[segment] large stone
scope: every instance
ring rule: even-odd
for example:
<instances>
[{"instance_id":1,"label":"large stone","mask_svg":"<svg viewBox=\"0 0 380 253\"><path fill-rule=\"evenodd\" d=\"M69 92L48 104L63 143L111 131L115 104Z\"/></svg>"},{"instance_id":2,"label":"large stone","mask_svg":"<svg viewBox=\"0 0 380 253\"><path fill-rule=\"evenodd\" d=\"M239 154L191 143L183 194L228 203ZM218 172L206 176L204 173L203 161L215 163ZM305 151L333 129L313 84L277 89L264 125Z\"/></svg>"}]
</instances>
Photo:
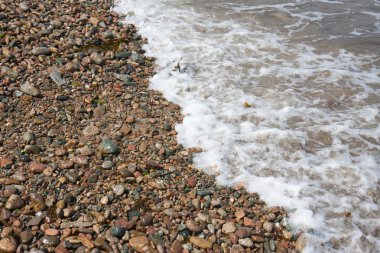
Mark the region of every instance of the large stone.
<instances>
[{"instance_id":1,"label":"large stone","mask_svg":"<svg viewBox=\"0 0 380 253\"><path fill-rule=\"evenodd\" d=\"M119 148L118 147L112 140L108 139L105 139L101 142L100 147L100 151L101 149L102 153L109 154L115 154L119 152Z\"/></svg>"},{"instance_id":2,"label":"large stone","mask_svg":"<svg viewBox=\"0 0 380 253\"><path fill-rule=\"evenodd\" d=\"M43 47L37 47L32 49L32 54L37 56L40 55L49 55L51 52L49 48Z\"/></svg>"},{"instance_id":3,"label":"large stone","mask_svg":"<svg viewBox=\"0 0 380 253\"><path fill-rule=\"evenodd\" d=\"M265 222L263 225L263 228L266 232L271 233L273 229L273 223L269 222Z\"/></svg>"},{"instance_id":4,"label":"large stone","mask_svg":"<svg viewBox=\"0 0 380 253\"><path fill-rule=\"evenodd\" d=\"M212 244L214 244L210 241L199 237L195 237L193 236L191 237L190 238L190 243L191 243L200 248L205 249L210 249L212 248Z\"/></svg>"},{"instance_id":5,"label":"large stone","mask_svg":"<svg viewBox=\"0 0 380 253\"><path fill-rule=\"evenodd\" d=\"M35 173L42 173L46 167L47 166L41 163L36 162L32 162L31 164L30 162L29 168L30 172Z\"/></svg>"},{"instance_id":6,"label":"large stone","mask_svg":"<svg viewBox=\"0 0 380 253\"><path fill-rule=\"evenodd\" d=\"M94 125L89 125L84 128L82 132L84 136L94 136L100 133L99 128Z\"/></svg>"},{"instance_id":7,"label":"large stone","mask_svg":"<svg viewBox=\"0 0 380 253\"><path fill-rule=\"evenodd\" d=\"M11 167L12 163L13 163L11 159L7 158L0 158L0 169L9 169Z\"/></svg>"},{"instance_id":8,"label":"large stone","mask_svg":"<svg viewBox=\"0 0 380 253\"><path fill-rule=\"evenodd\" d=\"M50 246L54 247L58 245L60 241L58 237L54 236L51 236L47 235L43 237L42 236L41 241L42 243L48 246Z\"/></svg>"},{"instance_id":9,"label":"large stone","mask_svg":"<svg viewBox=\"0 0 380 253\"><path fill-rule=\"evenodd\" d=\"M173 253L182 253L183 247L181 242L177 240L175 240L172 244L170 248L170 251Z\"/></svg>"},{"instance_id":10,"label":"large stone","mask_svg":"<svg viewBox=\"0 0 380 253\"><path fill-rule=\"evenodd\" d=\"M186 227L191 231L196 233L200 233L202 230L202 229L197 223L192 220L188 220L187 222L186 220Z\"/></svg>"},{"instance_id":11,"label":"large stone","mask_svg":"<svg viewBox=\"0 0 380 253\"><path fill-rule=\"evenodd\" d=\"M224 234L228 234L233 233L236 231L236 227L234 223L232 222L229 222L225 223L222 227L222 231Z\"/></svg>"},{"instance_id":12,"label":"large stone","mask_svg":"<svg viewBox=\"0 0 380 253\"><path fill-rule=\"evenodd\" d=\"M248 238L243 238L245 239L240 239L238 240L240 245L245 246L243 247L251 248L253 246L253 242L252 240Z\"/></svg>"},{"instance_id":13,"label":"large stone","mask_svg":"<svg viewBox=\"0 0 380 253\"><path fill-rule=\"evenodd\" d=\"M24 93L32 96L38 96L40 93L38 89L29 83L27 82L25 83L20 86L20 90Z\"/></svg>"},{"instance_id":14,"label":"large stone","mask_svg":"<svg viewBox=\"0 0 380 253\"><path fill-rule=\"evenodd\" d=\"M50 75L50 78L59 86L61 86L65 84L66 82L62 77L59 71L57 70L53 70Z\"/></svg>"},{"instance_id":15,"label":"large stone","mask_svg":"<svg viewBox=\"0 0 380 253\"><path fill-rule=\"evenodd\" d=\"M129 242L130 246L140 253L157 253L158 251L152 248L150 245L149 239L145 236L138 236L130 239Z\"/></svg>"},{"instance_id":16,"label":"large stone","mask_svg":"<svg viewBox=\"0 0 380 253\"><path fill-rule=\"evenodd\" d=\"M33 240L34 236L32 232L28 231L24 231L22 232L21 232L19 236L20 236L21 243L25 244L29 243Z\"/></svg>"},{"instance_id":17,"label":"large stone","mask_svg":"<svg viewBox=\"0 0 380 253\"><path fill-rule=\"evenodd\" d=\"M19 209L23 207L24 206L24 202L22 198L19 196L15 194L13 195L11 195L5 205L6 208L10 210Z\"/></svg>"},{"instance_id":18,"label":"large stone","mask_svg":"<svg viewBox=\"0 0 380 253\"><path fill-rule=\"evenodd\" d=\"M13 240L9 238L4 238L0 240L0 252L5 253L12 253L16 252L17 248L17 243Z\"/></svg>"}]
</instances>

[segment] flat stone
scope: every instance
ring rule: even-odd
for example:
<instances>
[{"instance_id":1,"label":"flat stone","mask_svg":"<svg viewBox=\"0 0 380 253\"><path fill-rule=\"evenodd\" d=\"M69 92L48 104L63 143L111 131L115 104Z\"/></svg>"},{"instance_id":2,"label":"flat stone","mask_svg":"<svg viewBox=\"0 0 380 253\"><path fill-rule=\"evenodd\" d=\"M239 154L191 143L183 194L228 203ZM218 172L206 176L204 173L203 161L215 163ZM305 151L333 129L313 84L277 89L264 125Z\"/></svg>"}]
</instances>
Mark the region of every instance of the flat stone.
<instances>
[{"instance_id":1,"label":"flat stone","mask_svg":"<svg viewBox=\"0 0 380 253\"><path fill-rule=\"evenodd\" d=\"M152 214L148 213L148 214L143 215L140 219L142 225L145 226L151 225L153 222L153 218Z\"/></svg>"},{"instance_id":2,"label":"flat stone","mask_svg":"<svg viewBox=\"0 0 380 253\"><path fill-rule=\"evenodd\" d=\"M90 56L90 57L94 62L95 64L99 65L103 65L105 61L105 60L100 54L96 53L92 53Z\"/></svg>"},{"instance_id":3,"label":"flat stone","mask_svg":"<svg viewBox=\"0 0 380 253\"><path fill-rule=\"evenodd\" d=\"M255 227L255 222L254 220L247 217L244 217L243 221L243 225L247 227Z\"/></svg>"},{"instance_id":4,"label":"flat stone","mask_svg":"<svg viewBox=\"0 0 380 253\"><path fill-rule=\"evenodd\" d=\"M62 78L62 77L59 71L58 70L54 70L50 73L50 77L58 86L62 86L62 85L66 84L66 80Z\"/></svg>"},{"instance_id":5,"label":"flat stone","mask_svg":"<svg viewBox=\"0 0 380 253\"><path fill-rule=\"evenodd\" d=\"M51 52L49 48L45 47L37 47L32 49L32 54L37 56L40 55L47 55L51 54Z\"/></svg>"},{"instance_id":6,"label":"flat stone","mask_svg":"<svg viewBox=\"0 0 380 253\"><path fill-rule=\"evenodd\" d=\"M88 165L89 161L88 163L88 158L84 156L73 156L71 160L75 163L79 165Z\"/></svg>"},{"instance_id":7,"label":"flat stone","mask_svg":"<svg viewBox=\"0 0 380 253\"><path fill-rule=\"evenodd\" d=\"M263 228L266 232L271 233L273 229L273 223L269 222L265 222L263 225Z\"/></svg>"},{"instance_id":8,"label":"flat stone","mask_svg":"<svg viewBox=\"0 0 380 253\"><path fill-rule=\"evenodd\" d=\"M104 139L101 143L100 145L100 149L103 153L108 154L115 154L119 152L119 148L118 147L112 140L108 139Z\"/></svg>"},{"instance_id":9,"label":"flat stone","mask_svg":"<svg viewBox=\"0 0 380 253\"><path fill-rule=\"evenodd\" d=\"M56 229L51 228L47 229L43 232L45 232L45 235L53 236L57 236L59 233L60 232Z\"/></svg>"},{"instance_id":10,"label":"flat stone","mask_svg":"<svg viewBox=\"0 0 380 253\"><path fill-rule=\"evenodd\" d=\"M39 90L29 83L27 82L25 83L20 86L20 90L24 93L32 96L38 96L40 94Z\"/></svg>"},{"instance_id":11,"label":"flat stone","mask_svg":"<svg viewBox=\"0 0 380 253\"><path fill-rule=\"evenodd\" d=\"M82 227L90 227L94 224L91 222L85 222L75 221L73 222L65 222L61 223L60 227L63 229L65 228Z\"/></svg>"},{"instance_id":12,"label":"flat stone","mask_svg":"<svg viewBox=\"0 0 380 253\"><path fill-rule=\"evenodd\" d=\"M213 192L211 190L205 189L199 189L201 190L197 190L197 192L196 192L198 196L203 196L212 195Z\"/></svg>"},{"instance_id":13,"label":"flat stone","mask_svg":"<svg viewBox=\"0 0 380 253\"><path fill-rule=\"evenodd\" d=\"M111 232L110 230L111 235L117 237L117 238L121 238L125 233L126 229L122 227L118 226L115 226L111 227Z\"/></svg>"},{"instance_id":14,"label":"flat stone","mask_svg":"<svg viewBox=\"0 0 380 253\"><path fill-rule=\"evenodd\" d=\"M66 175L65 176L67 179L68 180L73 183L76 183L79 179L80 178L78 174L73 172L68 172L64 174Z\"/></svg>"},{"instance_id":15,"label":"flat stone","mask_svg":"<svg viewBox=\"0 0 380 253\"><path fill-rule=\"evenodd\" d=\"M123 185L117 184L119 185L114 185L112 188L112 189L116 196L120 196L124 194L125 190L125 187Z\"/></svg>"},{"instance_id":16,"label":"flat stone","mask_svg":"<svg viewBox=\"0 0 380 253\"><path fill-rule=\"evenodd\" d=\"M243 238L245 239L240 239L238 240L239 244L245 247L250 248L253 246L253 242L252 240L248 238Z\"/></svg>"},{"instance_id":17,"label":"flat stone","mask_svg":"<svg viewBox=\"0 0 380 253\"><path fill-rule=\"evenodd\" d=\"M41 163L35 162L31 162L29 165L29 171L33 173L42 173L46 167L46 165Z\"/></svg>"},{"instance_id":18,"label":"flat stone","mask_svg":"<svg viewBox=\"0 0 380 253\"><path fill-rule=\"evenodd\" d=\"M131 60L139 64L143 64L145 60L144 61L144 57L140 54L136 52L132 52L131 56L130 57Z\"/></svg>"},{"instance_id":19,"label":"flat stone","mask_svg":"<svg viewBox=\"0 0 380 253\"><path fill-rule=\"evenodd\" d=\"M107 252L114 252L110 245L108 244L106 240L99 236L98 236L96 240L95 239L94 244L95 246L105 250Z\"/></svg>"},{"instance_id":20,"label":"flat stone","mask_svg":"<svg viewBox=\"0 0 380 253\"><path fill-rule=\"evenodd\" d=\"M202 230L202 229L195 221L191 220L187 220L186 223L186 227L191 231L196 233L200 233Z\"/></svg>"},{"instance_id":21,"label":"flat stone","mask_svg":"<svg viewBox=\"0 0 380 253\"><path fill-rule=\"evenodd\" d=\"M60 242L59 238L55 236L51 236L47 235L45 236L40 239L43 244L54 247L58 245Z\"/></svg>"},{"instance_id":22,"label":"flat stone","mask_svg":"<svg viewBox=\"0 0 380 253\"><path fill-rule=\"evenodd\" d=\"M130 246L140 253L154 253L158 252L157 250L152 248L150 245L149 239L145 236L138 236L131 238L129 241Z\"/></svg>"},{"instance_id":23,"label":"flat stone","mask_svg":"<svg viewBox=\"0 0 380 253\"><path fill-rule=\"evenodd\" d=\"M132 128L127 124L125 124L121 127L120 132L121 134L125 136L130 134L131 132L132 134Z\"/></svg>"},{"instance_id":24,"label":"flat stone","mask_svg":"<svg viewBox=\"0 0 380 253\"><path fill-rule=\"evenodd\" d=\"M191 243L200 248L205 249L211 249L213 244L211 241L198 237L191 236L190 239L190 243Z\"/></svg>"},{"instance_id":25,"label":"flat stone","mask_svg":"<svg viewBox=\"0 0 380 253\"><path fill-rule=\"evenodd\" d=\"M20 236L21 243L26 244L30 243L33 240L34 236L32 232L28 231L22 231L19 236Z\"/></svg>"},{"instance_id":26,"label":"flat stone","mask_svg":"<svg viewBox=\"0 0 380 253\"><path fill-rule=\"evenodd\" d=\"M88 136L86 137L98 135L100 133L99 128L94 125L89 125L84 128L82 132L84 136Z\"/></svg>"},{"instance_id":27,"label":"flat stone","mask_svg":"<svg viewBox=\"0 0 380 253\"><path fill-rule=\"evenodd\" d=\"M94 243L88 238L84 234L80 233L77 237L77 238L86 248L91 249L95 247ZM100 251L98 252L100 253Z\"/></svg>"},{"instance_id":28,"label":"flat stone","mask_svg":"<svg viewBox=\"0 0 380 253\"><path fill-rule=\"evenodd\" d=\"M24 151L29 154L39 154L41 152L41 148L39 146L35 145L26 145Z\"/></svg>"},{"instance_id":29,"label":"flat stone","mask_svg":"<svg viewBox=\"0 0 380 253\"><path fill-rule=\"evenodd\" d=\"M230 253L240 253L245 252L243 247L240 245L233 245L231 248L231 249Z\"/></svg>"},{"instance_id":30,"label":"flat stone","mask_svg":"<svg viewBox=\"0 0 380 253\"><path fill-rule=\"evenodd\" d=\"M111 169L114 165L115 164L111 161L104 161L102 165L102 168L105 169Z\"/></svg>"},{"instance_id":31,"label":"flat stone","mask_svg":"<svg viewBox=\"0 0 380 253\"><path fill-rule=\"evenodd\" d=\"M22 208L24 205L24 200L19 196L15 194L13 195L11 195L5 205L5 209L6 208L10 210L13 210Z\"/></svg>"},{"instance_id":32,"label":"flat stone","mask_svg":"<svg viewBox=\"0 0 380 253\"><path fill-rule=\"evenodd\" d=\"M127 74L122 74L114 73L113 76L119 80L126 82L130 82L133 81L133 77L132 79L131 76Z\"/></svg>"},{"instance_id":33,"label":"flat stone","mask_svg":"<svg viewBox=\"0 0 380 253\"><path fill-rule=\"evenodd\" d=\"M265 241L265 239L263 237L259 236L252 235L251 238L254 242L256 242L261 243Z\"/></svg>"},{"instance_id":34,"label":"flat stone","mask_svg":"<svg viewBox=\"0 0 380 253\"><path fill-rule=\"evenodd\" d=\"M27 222L26 226L29 227L41 225L40 224L42 220L41 217L36 217L38 216L34 217Z\"/></svg>"},{"instance_id":35,"label":"flat stone","mask_svg":"<svg viewBox=\"0 0 380 253\"><path fill-rule=\"evenodd\" d=\"M29 142L35 139L35 135L31 132L27 131L29 132L25 132L22 136L23 140L27 142Z\"/></svg>"},{"instance_id":36,"label":"flat stone","mask_svg":"<svg viewBox=\"0 0 380 253\"><path fill-rule=\"evenodd\" d=\"M9 238L4 238L0 240L0 252L5 253L12 253L16 252L17 248L17 243L13 240Z\"/></svg>"},{"instance_id":37,"label":"flat stone","mask_svg":"<svg viewBox=\"0 0 380 253\"><path fill-rule=\"evenodd\" d=\"M131 209L133 210L129 210L127 213L129 221L130 220L131 220L135 217L139 218L141 215L140 211L135 209Z\"/></svg>"},{"instance_id":38,"label":"flat stone","mask_svg":"<svg viewBox=\"0 0 380 253\"><path fill-rule=\"evenodd\" d=\"M116 53L115 56L116 58L121 59L126 59L130 57L132 53L129 51L121 51L123 52Z\"/></svg>"},{"instance_id":39,"label":"flat stone","mask_svg":"<svg viewBox=\"0 0 380 253\"><path fill-rule=\"evenodd\" d=\"M196 186L197 182L197 178L196 175L194 175L190 177L187 179L187 185L192 188Z\"/></svg>"},{"instance_id":40,"label":"flat stone","mask_svg":"<svg viewBox=\"0 0 380 253\"><path fill-rule=\"evenodd\" d=\"M302 252L306 246L307 245L307 241L306 236L302 235L301 236L297 238L295 245L295 247L297 251L298 252Z\"/></svg>"},{"instance_id":41,"label":"flat stone","mask_svg":"<svg viewBox=\"0 0 380 253\"><path fill-rule=\"evenodd\" d=\"M12 167L10 166L14 163L13 162L11 159L7 158L0 158L0 169L8 169Z\"/></svg>"},{"instance_id":42,"label":"flat stone","mask_svg":"<svg viewBox=\"0 0 380 253\"><path fill-rule=\"evenodd\" d=\"M243 210L239 210L235 212L235 214L236 220L240 220L241 219L245 216L245 212Z\"/></svg>"},{"instance_id":43,"label":"flat stone","mask_svg":"<svg viewBox=\"0 0 380 253\"><path fill-rule=\"evenodd\" d=\"M224 224L223 224L222 228L222 232L226 234L234 233L236 231L236 227L234 223L232 222L228 222Z\"/></svg>"}]
</instances>

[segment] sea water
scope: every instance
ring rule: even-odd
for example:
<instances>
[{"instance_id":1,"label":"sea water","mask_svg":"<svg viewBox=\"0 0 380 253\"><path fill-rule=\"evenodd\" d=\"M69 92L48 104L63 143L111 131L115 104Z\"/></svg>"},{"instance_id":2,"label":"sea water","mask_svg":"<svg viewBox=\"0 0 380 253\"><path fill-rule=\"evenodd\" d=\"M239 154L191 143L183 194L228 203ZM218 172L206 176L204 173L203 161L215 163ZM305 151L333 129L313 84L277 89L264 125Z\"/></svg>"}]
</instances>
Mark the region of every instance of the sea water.
<instances>
[{"instance_id":1,"label":"sea water","mask_svg":"<svg viewBox=\"0 0 380 253\"><path fill-rule=\"evenodd\" d=\"M217 175L218 182L226 185L243 184L249 191L258 192L268 204L284 206L289 212L291 229L305 231L308 241L307 252L380 252L380 210L379 206L380 188L380 114L380 0L287 0L283 1L265 0L118 0L114 10L127 16L125 22L136 24L140 33L149 40L145 47L148 55L156 58L157 73L151 80L151 88L162 91L165 97L183 107L184 121L176 127L179 142L188 147L200 147L203 151L194 157L195 165L208 173Z\"/></svg>"}]
</instances>

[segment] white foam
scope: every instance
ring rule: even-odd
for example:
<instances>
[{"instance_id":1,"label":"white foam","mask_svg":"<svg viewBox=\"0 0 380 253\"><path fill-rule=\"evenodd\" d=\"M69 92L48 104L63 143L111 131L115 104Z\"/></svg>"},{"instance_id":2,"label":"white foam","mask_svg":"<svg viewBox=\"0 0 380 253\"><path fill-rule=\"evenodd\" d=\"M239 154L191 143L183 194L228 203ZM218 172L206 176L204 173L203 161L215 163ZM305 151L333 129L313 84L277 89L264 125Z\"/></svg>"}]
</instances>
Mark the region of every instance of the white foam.
<instances>
[{"instance_id":1,"label":"white foam","mask_svg":"<svg viewBox=\"0 0 380 253\"><path fill-rule=\"evenodd\" d=\"M181 106L185 117L182 124L176 127L179 142L188 147L201 147L204 151L194 157L195 164L207 172L218 175L218 182L229 185L243 182L249 191L256 192L271 205L280 205L287 208L291 215L289 221L294 228L309 231L310 244L304 252L371 252L380 247L378 235L374 221L380 217L377 201L379 177L380 110L378 93L380 72L376 60L377 55L356 55L343 49L330 52L299 42L293 42L282 33L271 32L271 27L263 27L253 19L251 13L267 8L277 8L295 18L294 23L303 27L310 17L321 18L335 14L319 11L312 14L307 11L295 13L291 11L302 8L302 0L279 5L269 5L225 4L221 1L147 0L143 1L121 0L114 10L128 15L126 21L136 24L140 33L148 38L147 53L156 58L159 71L151 80L151 88L162 91L165 97ZM338 238L342 241L335 250L330 242L332 238ZM319 1L325 4L345 6L336 1ZM174 70L180 59L181 73ZM352 214L351 218L344 218L344 211ZM252 108L243 108L245 102L251 104ZM375 102L369 102L375 96Z\"/></svg>"}]
</instances>

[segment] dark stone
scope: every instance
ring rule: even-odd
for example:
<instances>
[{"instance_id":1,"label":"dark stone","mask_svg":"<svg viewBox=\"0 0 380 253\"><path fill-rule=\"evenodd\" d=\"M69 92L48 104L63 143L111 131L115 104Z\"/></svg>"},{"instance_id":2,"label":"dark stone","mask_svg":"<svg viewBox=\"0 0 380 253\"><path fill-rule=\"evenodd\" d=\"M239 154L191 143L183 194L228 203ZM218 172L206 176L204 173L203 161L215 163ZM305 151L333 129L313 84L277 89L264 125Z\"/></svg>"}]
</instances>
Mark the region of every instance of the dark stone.
<instances>
[{"instance_id":1,"label":"dark stone","mask_svg":"<svg viewBox=\"0 0 380 253\"><path fill-rule=\"evenodd\" d=\"M114 226L111 228L111 232L110 232L112 236L114 236L118 238L121 238L125 233L125 229L122 227L118 226Z\"/></svg>"}]
</instances>

